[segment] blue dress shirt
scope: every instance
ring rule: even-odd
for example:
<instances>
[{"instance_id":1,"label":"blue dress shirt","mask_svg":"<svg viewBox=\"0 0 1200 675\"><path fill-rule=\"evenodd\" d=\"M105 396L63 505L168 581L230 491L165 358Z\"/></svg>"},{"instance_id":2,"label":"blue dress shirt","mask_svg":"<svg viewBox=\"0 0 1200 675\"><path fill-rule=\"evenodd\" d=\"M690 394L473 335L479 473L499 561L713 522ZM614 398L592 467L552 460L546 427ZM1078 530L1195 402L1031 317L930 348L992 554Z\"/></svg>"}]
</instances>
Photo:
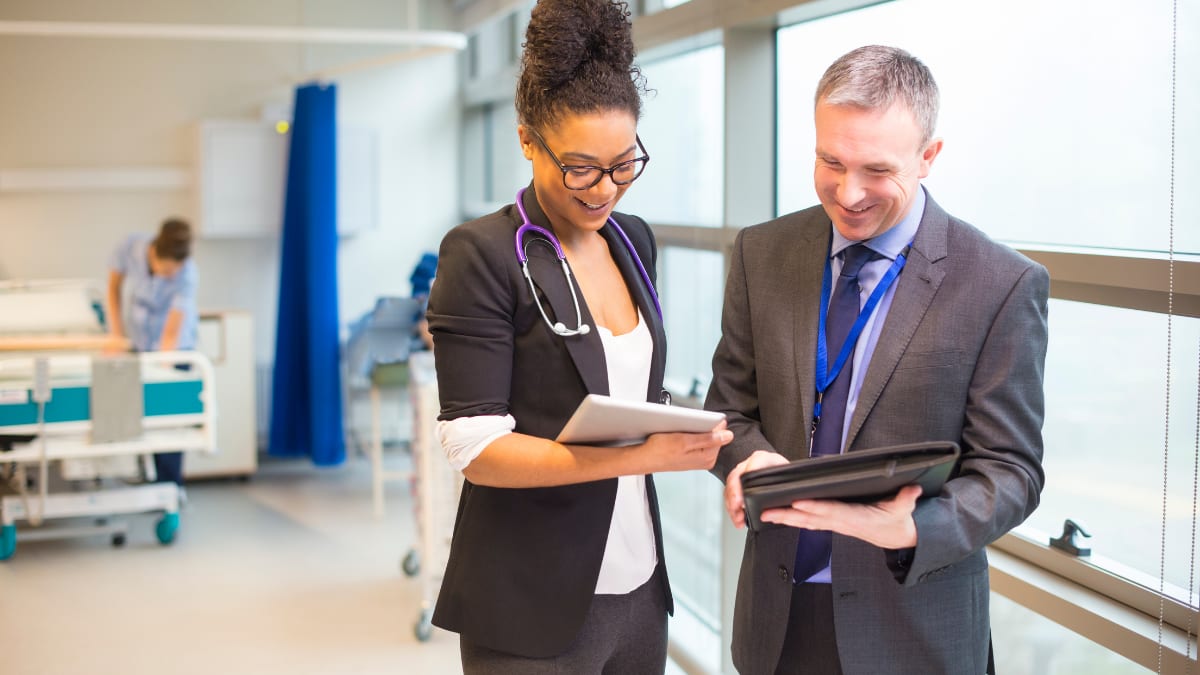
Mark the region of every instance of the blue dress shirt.
<instances>
[{"instance_id":1,"label":"blue dress shirt","mask_svg":"<svg viewBox=\"0 0 1200 675\"><path fill-rule=\"evenodd\" d=\"M926 199L924 188L920 186L908 214L896 225L881 235L861 242L855 242L845 238L834 227L830 258L832 279L837 279L842 267L842 261L838 254L855 243L863 243L882 257L865 264L859 275L860 285L860 308L865 303L896 258L914 238L923 215ZM854 351L850 387L847 397L846 411L843 423L842 442L844 454L846 440L864 378L899 282L899 278L887 290L866 323ZM827 583L831 582L830 567L826 568L807 579L811 583Z\"/></svg>"}]
</instances>

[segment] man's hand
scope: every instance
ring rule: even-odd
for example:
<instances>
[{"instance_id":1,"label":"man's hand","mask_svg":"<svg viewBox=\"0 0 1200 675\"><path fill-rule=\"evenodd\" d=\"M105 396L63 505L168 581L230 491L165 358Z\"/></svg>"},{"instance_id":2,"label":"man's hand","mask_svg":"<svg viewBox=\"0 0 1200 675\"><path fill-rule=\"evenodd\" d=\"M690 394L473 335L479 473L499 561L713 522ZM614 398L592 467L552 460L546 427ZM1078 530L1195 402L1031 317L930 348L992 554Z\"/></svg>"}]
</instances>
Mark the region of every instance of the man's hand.
<instances>
[{"instance_id":1,"label":"man's hand","mask_svg":"<svg viewBox=\"0 0 1200 675\"><path fill-rule=\"evenodd\" d=\"M785 464L789 461L778 453L760 450L755 452L749 457L737 465L727 476L724 493L726 509L735 527L741 528L746 525L741 481L741 477L745 472L766 467Z\"/></svg>"},{"instance_id":2,"label":"man's hand","mask_svg":"<svg viewBox=\"0 0 1200 675\"><path fill-rule=\"evenodd\" d=\"M909 485L902 488L893 498L869 504L847 503L835 500L796 500L790 508L778 508L765 510L762 515L762 521L812 530L827 530L859 539L884 549L898 549L915 547L917 543L917 533L912 514L921 491L919 485ZM726 498L728 506L730 490L727 483ZM737 472L736 467L731 476Z\"/></svg>"}]
</instances>

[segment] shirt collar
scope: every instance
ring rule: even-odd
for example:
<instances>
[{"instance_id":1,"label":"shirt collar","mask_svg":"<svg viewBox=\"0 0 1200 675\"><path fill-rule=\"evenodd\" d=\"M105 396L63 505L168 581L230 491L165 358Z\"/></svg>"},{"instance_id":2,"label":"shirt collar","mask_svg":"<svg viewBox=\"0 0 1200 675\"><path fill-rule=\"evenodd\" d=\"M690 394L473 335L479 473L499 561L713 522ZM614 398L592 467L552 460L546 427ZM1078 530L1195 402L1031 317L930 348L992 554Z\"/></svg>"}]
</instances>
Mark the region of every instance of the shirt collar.
<instances>
[{"instance_id":1,"label":"shirt collar","mask_svg":"<svg viewBox=\"0 0 1200 675\"><path fill-rule=\"evenodd\" d=\"M853 244L862 243L877 253L893 261L914 238L922 218L926 202L926 194L923 186L919 186L919 190L907 215L896 225L883 234L861 242L854 242L841 235L835 227L831 226L833 236L830 257L834 257Z\"/></svg>"}]
</instances>

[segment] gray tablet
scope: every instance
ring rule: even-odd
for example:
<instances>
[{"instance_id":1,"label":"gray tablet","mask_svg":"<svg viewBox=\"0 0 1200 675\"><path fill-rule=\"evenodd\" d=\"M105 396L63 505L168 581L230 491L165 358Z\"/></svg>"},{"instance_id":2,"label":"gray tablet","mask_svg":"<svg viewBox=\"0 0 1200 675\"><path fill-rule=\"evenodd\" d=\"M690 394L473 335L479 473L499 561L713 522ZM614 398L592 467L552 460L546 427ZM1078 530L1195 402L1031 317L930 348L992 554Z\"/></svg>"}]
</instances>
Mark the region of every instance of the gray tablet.
<instances>
[{"instance_id":1,"label":"gray tablet","mask_svg":"<svg viewBox=\"0 0 1200 675\"><path fill-rule=\"evenodd\" d=\"M709 431L725 418L723 413L645 402L614 399L604 395L588 394L568 421L555 440L561 443L604 445L626 445L640 442L652 433L671 432L702 433Z\"/></svg>"}]
</instances>

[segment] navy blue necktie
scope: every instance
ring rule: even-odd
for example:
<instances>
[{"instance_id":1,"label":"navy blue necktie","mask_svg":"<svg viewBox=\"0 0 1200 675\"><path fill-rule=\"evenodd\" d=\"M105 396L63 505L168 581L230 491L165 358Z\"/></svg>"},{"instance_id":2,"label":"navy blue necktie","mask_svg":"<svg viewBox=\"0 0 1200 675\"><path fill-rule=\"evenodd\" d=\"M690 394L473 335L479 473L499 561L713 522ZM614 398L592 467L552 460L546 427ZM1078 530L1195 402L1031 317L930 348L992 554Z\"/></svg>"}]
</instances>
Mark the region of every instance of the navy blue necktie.
<instances>
[{"instance_id":1,"label":"navy blue necktie","mask_svg":"<svg viewBox=\"0 0 1200 675\"><path fill-rule=\"evenodd\" d=\"M863 244L855 244L842 251L843 263L828 309L826 325L826 346L831 364L840 351L860 311L859 275L863 266L878 255ZM847 401L853 369L851 355L846 361L836 378L825 391L822 399L820 419L813 436L811 457L840 454ZM828 566L831 550L832 534L828 531L814 531L801 529L794 568L794 580L801 582Z\"/></svg>"}]
</instances>

